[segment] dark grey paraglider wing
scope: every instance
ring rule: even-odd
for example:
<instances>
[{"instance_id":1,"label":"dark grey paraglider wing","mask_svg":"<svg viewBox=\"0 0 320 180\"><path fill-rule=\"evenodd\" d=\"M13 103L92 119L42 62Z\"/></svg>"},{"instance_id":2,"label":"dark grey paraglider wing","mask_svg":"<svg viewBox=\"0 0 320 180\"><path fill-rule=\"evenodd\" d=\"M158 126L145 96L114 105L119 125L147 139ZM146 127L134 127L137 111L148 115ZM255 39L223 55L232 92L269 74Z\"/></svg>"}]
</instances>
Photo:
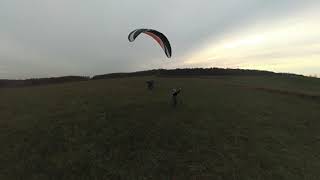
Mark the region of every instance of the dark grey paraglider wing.
<instances>
[{"instance_id":1,"label":"dark grey paraglider wing","mask_svg":"<svg viewBox=\"0 0 320 180\"><path fill-rule=\"evenodd\" d=\"M142 33L146 34L150 36L155 40L156 40L163 50L168 58L170 58L172 54L171 46L169 41L166 36L158 31L151 29L137 29L128 34L128 39L131 43L132 42Z\"/></svg>"}]
</instances>

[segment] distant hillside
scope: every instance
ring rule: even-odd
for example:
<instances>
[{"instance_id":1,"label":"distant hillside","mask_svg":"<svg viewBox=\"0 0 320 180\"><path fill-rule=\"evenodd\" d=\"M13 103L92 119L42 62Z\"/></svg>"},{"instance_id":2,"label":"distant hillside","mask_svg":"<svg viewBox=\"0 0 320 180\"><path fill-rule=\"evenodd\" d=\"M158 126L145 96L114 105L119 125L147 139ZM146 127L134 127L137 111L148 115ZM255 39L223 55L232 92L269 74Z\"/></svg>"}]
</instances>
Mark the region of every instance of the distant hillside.
<instances>
[{"instance_id":1,"label":"distant hillside","mask_svg":"<svg viewBox=\"0 0 320 180\"><path fill-rule=\"evenodd\" d=\"M14 80L4 79L0 79L0 87L16 87L33 86L39 85L54 84L70 82L81 81L85 81L90 79L89 77L75 76L64 76L62 77L41 78L37 78L21 80Z\"/></svg>"},{"instance_id":2,"label":"distant hillside","mask_svg":"<svg viewBox=\"0 0 320 180\"><path fill-rule=\"evenodd\" d=\"M93 76L92 78L84 76L67 76L59 77L41 78L37 78L21 80L16 80L0 79L0 87L18 87L31 86L53 84L70 82L81 81L94 80L98 79L119 78L127 77L150 76L223 76L227 75L242 76L302 76L300 75L291 74L283 73L276 73L268 71L251 70L239 69L234 69L212 68L187 68L183 69L175 69L169 70L163 69L159 69L143 71L124 73L113 73Z\"/></svg>"},{"instance_id":3,"label":"distant hillside","mask_svg":"<svg viewBox=\"0 0 320 180\"><path fill-rule=\"evenodd\" d=\"M233 69L213 68L187 68L183 69L174 69L170 70L162 69L152 70L142 71L127 73L114 73L94 76L92 79L102 79L113 78L126 77L145 76L149 76L153 75L160 76L217 76L215 75L222 76L227 75L248 76L302 76L300 75L291 74L285 73L276 73L268 71L253 70L237 69Z\"/></svg>"}]
</instances>

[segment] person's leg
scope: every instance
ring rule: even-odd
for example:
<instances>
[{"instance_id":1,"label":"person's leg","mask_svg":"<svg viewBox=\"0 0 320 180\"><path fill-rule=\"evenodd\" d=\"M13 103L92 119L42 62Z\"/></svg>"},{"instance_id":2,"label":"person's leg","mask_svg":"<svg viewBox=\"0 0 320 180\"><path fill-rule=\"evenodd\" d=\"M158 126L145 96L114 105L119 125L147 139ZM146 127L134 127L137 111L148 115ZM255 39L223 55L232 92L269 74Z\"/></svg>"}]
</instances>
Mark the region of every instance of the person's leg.
<instances>
[{"instance_id":1,"label":"person's leg","mask_svg":"<svg viewBox=\"0 0 320 180\"><path fill-rule=\"evenodd\" d=\"M173 106L176 107L177 103L177 97L175 96L173 96Z\"/></svg>"}]
</instances>

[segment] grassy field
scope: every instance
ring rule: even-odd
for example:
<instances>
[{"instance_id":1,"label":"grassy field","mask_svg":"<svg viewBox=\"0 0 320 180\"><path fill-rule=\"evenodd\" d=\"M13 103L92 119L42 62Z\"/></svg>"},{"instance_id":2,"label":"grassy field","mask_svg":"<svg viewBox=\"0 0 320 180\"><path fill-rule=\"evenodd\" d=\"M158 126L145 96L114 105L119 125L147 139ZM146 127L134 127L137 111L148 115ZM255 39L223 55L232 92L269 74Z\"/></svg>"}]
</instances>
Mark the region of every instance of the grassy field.
<instances>
[{"instance_id":1,"label":"grassy field","mask_svg":"<svg viewBox=\"0 0 320 180\"><path fill-rule=\"evenodd\" d=\"M146 91L145 81L151 77L98 80L75 83L34 87L0 89L0 180L16 179L67 179L152 179L171 180L175 179L272 180L284 179L297 180L320 180L320 79L297 77L254 77L218 76L216 77L180 78L166 78L152 77L156 82L154 92ZM170 90L174 87L182 87L181 101L177 108L172 108L170 104Z\"/></svg>"}]
</instances>

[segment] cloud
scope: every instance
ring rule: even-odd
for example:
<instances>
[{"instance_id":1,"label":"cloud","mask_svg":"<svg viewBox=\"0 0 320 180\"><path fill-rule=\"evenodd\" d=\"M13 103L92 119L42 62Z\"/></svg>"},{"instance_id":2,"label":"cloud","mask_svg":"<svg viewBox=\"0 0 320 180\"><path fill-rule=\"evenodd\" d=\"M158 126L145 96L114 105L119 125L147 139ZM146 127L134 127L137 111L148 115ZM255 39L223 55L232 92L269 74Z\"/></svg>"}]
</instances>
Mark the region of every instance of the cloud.
<instances>
[{"instance_id":1,"label":"cloud","mask_svg":"<svg viewBox=\"0 0 320 180\"><path fill-rule=\"evenodd\" d=\"M142 0L133 1L125 0L94 0L90 1L84 0L31 0L27 1L13 0L1 0L0 5L0 19L1 23L0 32L0 66L4 65L13 70L6 74L2 73L1 77L23 78L36 76L43 77L54 75L65 75L70 74L89 75L122 71L133 71L151 68L170 68L187 66L187 62L198 53L197 57L206 57L206 48L216 45L223 41L230 42L229 46L234 48L264 40L262 36L252 36L257 39L242 40L242 35L250 36L244 33L258 26L272 30L273 22L279 19L289 19L296 16L302 21L309 20L298 14L311 8L320 9L318 0L311 1L291 0L271 0L267 1L249 0L205 0L193 1L171 0L156 1ZM144 27L157 29L166 34L170 40L173 48L173 58L168 60L155 42L148 37L141 36L133 43L128 43L127 36L130 31L139 27ZM317 37L318 32L314 31L312 38ZM311 31L301 30L305 35ZM255 52L260 55L265 52ZM308 42L313 39L304 39ZM208 59L200 59L205 62Z\"/></svg>"},{"instance_id":2,"label":"cloud","mask_svg":"<svg viewBox=\"0 0 320 180\"><path fill-rule=\"evenodd\" d=\"M216 42L217 41L208 42L200 51L194 51L188 56L188 60L183 63L198 66L202 64L207 66L238 67L244 68L251 67L259 68L263 66L266 71L265 67L278 66L277 71L285 70L286 71L296 73L308 73L301 68L298 70L295 68L289 69L295 64L299 64L307 69L312 69L307 67L318 67L318 71L314 68L309 73L320 73L320 67L317 59L320 59L320 26L317 19L320 15L318 11L309 9L308 11L300 12L295 16L283 18L279 18L278 20L268 23L259 23L248 27L240 32L227 35ZM268 70L272 70L276 68L271 68Z\"/></svg>"}]
</instances>

